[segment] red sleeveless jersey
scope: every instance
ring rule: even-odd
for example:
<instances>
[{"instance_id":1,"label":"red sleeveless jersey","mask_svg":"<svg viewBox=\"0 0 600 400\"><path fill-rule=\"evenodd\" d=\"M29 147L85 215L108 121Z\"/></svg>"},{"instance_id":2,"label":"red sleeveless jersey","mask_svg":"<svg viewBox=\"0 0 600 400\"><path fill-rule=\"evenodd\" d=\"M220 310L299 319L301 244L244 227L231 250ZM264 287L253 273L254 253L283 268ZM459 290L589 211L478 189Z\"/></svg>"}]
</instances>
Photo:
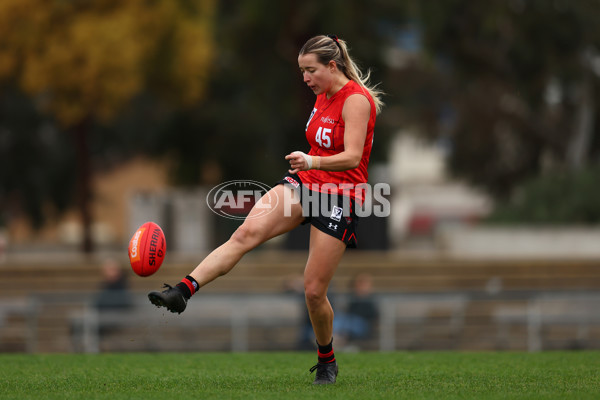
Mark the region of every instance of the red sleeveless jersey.
<instances>
[{"instance_id":1,"label":"red sleeveless jersey","mask_svg":"<svg viewBox=\"0 0 600 400\"><path fill-rule=\"evenodd\" d=\"M312 112L306 127L306 136L311 148L309 155L326 157L334 155L344 151L344 143L345 123L342 117L342 112L345 101L351 94L362 94L368 99L371 107L362 157L359 166L356 168L344 171L327 171L317 170L299 171L298 174L305 186L312 190L314 184L318 184L319 191L335 192L341 195L348 194L361 205L365 193L361 190L354 191L355 186L367 182L368 178L367 168L372 147L374 128L376 117L376 110L374 102L368 90L351 80L329 99L325 93L318 95ZM322 189L323 184L336 184L337 190L330 190L326 187ZM343 190L344 184L348 184L349 192Z\"/></svg>"}]
</instances>

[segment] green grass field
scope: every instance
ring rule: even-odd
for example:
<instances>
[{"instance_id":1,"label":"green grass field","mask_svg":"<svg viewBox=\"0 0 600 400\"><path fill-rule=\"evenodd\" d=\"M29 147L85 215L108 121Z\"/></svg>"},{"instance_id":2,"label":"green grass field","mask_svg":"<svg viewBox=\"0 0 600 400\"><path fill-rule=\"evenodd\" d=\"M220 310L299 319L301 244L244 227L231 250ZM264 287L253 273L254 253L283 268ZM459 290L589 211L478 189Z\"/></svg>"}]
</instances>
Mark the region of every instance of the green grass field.
<instances>
[{"instance_id":1,"label":"green grass field","mask_svg":"<svg viewBox=\"0 0 600 400\"><path fill-rule=\"evenodd\" d=\"M166 354L162 353L78 355L0 355L0 399L251 399L512 399L600 399L600 352L488 353L430 352L401 352L397 353L337 353L340 370L337 385L311 386L313 377L308 370L315 362L315 353L212 353Z\"/></svg>"}]
</instances>

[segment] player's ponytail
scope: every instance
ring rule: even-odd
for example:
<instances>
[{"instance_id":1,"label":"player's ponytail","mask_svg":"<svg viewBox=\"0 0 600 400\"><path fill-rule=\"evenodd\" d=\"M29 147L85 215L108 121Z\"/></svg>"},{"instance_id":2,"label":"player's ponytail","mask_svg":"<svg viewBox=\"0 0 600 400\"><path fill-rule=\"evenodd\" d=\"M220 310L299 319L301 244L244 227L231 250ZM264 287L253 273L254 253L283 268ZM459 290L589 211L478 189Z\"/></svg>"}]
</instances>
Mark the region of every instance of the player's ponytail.
<instances>
[{"instance_id":1,"label":"player's ponytail","mask_svg":"<svg viewBox=\"0 0 600 400\"><path fill-rule=\"evenodd\" d=\"M349 54L346 42L334 35L319 35L308 40L301 49L299 53L300 55L312 53L316 55L319 62L325 65L331 61L335 61L339 70L343 72L348 78L354 81L366 89L371 96L375 104L377 115L382 110L383 102L381 99L383 92L376 87L379 85L373 85L369 82L370 76L370 69L365 73L362 72L356 63Z\"/></svg>"}]
</instances>

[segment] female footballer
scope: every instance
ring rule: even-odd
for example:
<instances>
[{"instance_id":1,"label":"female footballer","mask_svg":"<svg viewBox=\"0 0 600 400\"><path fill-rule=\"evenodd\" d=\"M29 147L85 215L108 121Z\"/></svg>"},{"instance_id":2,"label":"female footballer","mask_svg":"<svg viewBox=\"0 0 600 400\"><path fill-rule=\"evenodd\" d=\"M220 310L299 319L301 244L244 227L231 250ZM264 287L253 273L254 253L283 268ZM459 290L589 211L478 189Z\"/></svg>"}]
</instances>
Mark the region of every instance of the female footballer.
<instances>
[{"instance_id":1,"label":"female footballer","mask_svg":"<svg viewBox=\"0 0 600 400\"><path fill-rule=\"evenodd\" d=\"M363 74L349 55L346 43L333 35L310 38L299 51L298 62L305 84L316 94L316 101L306 127L306 136L310 146L308 154L297 150L285 156L291 166L288 173L281 181L259 200L243 223L224 244L212 251L193 271L174 287L165 284L166 290L149 292L149 299L155 305L177 313L183 312L190 297L202 287L220 276L228 273L246 253L268 240L291 230L304 223L311 223L308 259L304 270L304 286L306 303L318 346L318 362L310 371L316 370L314 384L335 384L338 368L333 349L333 311L327 296L328 287L347 246L355 247L357 219L354 205L363 203L364 193L357 186L366 184L376 116L383 104L380 98L382 93L369 83L369 74ZM271 207L271 212L257 218L250 218L266 208ZM316 200L320 204L310 204Z\"/></svg>"}]
</instances>

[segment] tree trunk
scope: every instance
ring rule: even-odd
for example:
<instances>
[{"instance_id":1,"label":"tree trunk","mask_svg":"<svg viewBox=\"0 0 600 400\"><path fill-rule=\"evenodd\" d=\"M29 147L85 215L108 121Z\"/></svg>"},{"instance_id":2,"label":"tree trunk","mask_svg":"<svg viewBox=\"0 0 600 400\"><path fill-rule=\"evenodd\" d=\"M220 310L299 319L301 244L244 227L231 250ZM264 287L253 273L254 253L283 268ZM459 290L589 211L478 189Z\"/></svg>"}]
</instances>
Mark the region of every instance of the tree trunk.
<instances>
[{"instance_id":1,"label":"tree trunk","mask_svg":"<svg viewBox=\"0 0 600 400\"><path fill-rule=\"evenodd\" d=\"M586 72L586 75L580 87L580 102L578 106L578 111L575 120L574 133L567 149L567 162L569 169L574 170L582 168L587 164L588 158L589 148L593 135L594 123L594 102L592 82L590 72Z\"/></svg>"},{"instance_id":2,"label":"tree trunk","mask_svg":"<svg viewBox=\"0 0 600 400\"><path fill-rule=\"evenodd\" d=\"M75 141L77 157L77 198L76 203L79 209L83 231L82 244L81 250L87 254L91 254L94 250L91 228L93 218L91 210L92 190L90 153L88 143L88 134L90 123L89 117L85 119L75 126L73 133Z\"/></svg>"}]
</instances>

